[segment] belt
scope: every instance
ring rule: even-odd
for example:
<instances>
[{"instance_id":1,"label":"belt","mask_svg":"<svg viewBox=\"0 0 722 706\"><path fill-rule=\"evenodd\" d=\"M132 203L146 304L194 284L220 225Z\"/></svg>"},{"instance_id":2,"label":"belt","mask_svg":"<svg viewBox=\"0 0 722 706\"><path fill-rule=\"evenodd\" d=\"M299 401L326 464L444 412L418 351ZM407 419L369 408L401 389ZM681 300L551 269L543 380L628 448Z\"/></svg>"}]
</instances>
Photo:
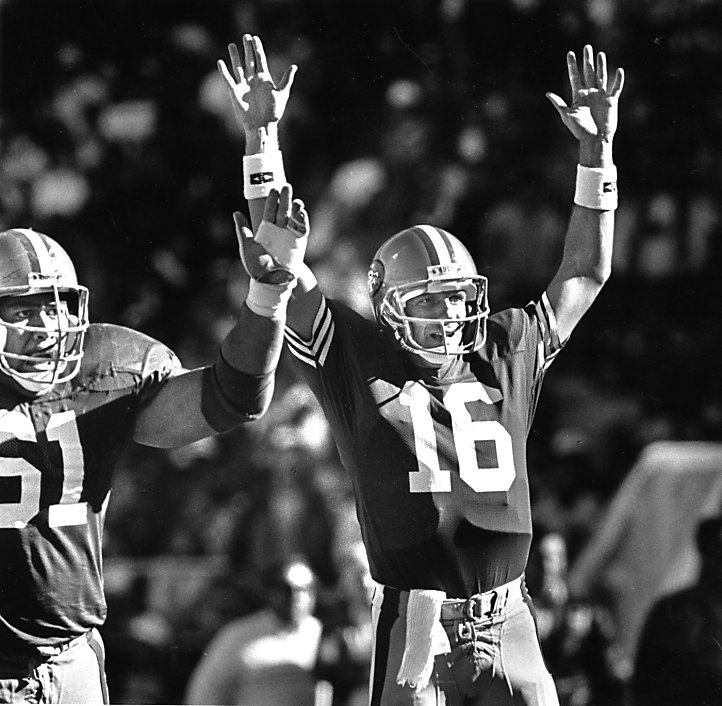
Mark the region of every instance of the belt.
<instances>
[{"instance_id":1,"label":"belt","mask_svg":"<svg viewBox=\"0 0 722 706\"><path fill-rule=\"evenodd\" d=\"M523 576L492 590L477 594L465 599L447 599L442 604L440 617L441 621L468 620L475 618L483 618L498 614L508 605L523 600L523 593L521 587Z\"/></svg>"},{"instance_id":2,"label":"belt","mask_svg":"<svg viewBox=\"0 0 722 706\"><path fill-rule=\"evenodd\" d=\"M34 647L34 651L45 657L51 657L59 655L78 646L89 642L91 635L91 630L89 632L58 645L47 646L45 645Z\"/></svg>"},{"instance_id":3,"label":"belt","mask_svg":"<svg viewBox=\"0 0 722 706\"><path fill-rule=\"evenodd\" d=\"M468 598L447 598L442 602L440 617L440 621L467 620L486 617L500 613L505 607L523 600L522 584L524 580L523 575L517 579L485 592L474 595ZM400 614L405 614L409 592L386 585L378 584L381 589L380 596L398 596Z\"/></svg>"}]
</instances>

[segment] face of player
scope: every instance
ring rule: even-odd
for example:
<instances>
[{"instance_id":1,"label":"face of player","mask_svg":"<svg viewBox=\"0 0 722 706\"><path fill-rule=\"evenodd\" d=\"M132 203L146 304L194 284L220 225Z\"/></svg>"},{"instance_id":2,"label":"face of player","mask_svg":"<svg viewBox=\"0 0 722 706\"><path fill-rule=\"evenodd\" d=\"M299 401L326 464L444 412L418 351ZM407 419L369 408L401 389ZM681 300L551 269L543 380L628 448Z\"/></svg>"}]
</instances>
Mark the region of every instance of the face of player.
<instances>
[{"instance_id":1,"label":"face of player","mask_svg":"<svg viewBox=\"0 0 722 706\"><path fill-rule=\"evenodd\" d=\"M405 309L408 316L416 318L433 319L463 319L467 314L466 302L467 296L465 290L450 290L441 292L427 292L412 298L406 303ZM463 334L464 324L451 321L442 322L411 323L413 337L421 346L427 349L443 349L445 336L447 345L460 346Z\"/></svg>"},{"instance_id":2,"label":"face of player","mask_svg":"<svg viewBox=\"0 0 722 706\"><path fill-rule=\"evenodd\" d=\"M53 295L49 293L23 296L0 298L0 319L9 324L42 328L48 330L25 331L10 327L6 328L6 337L4 352L15 355L32 356L37 360L8 358L7 363L11 368L20 372L41 372L54 369L56 363L59 335L58 327L67 327L69 318L67 304L61 301L59 309Z\"/></svg>"}]
</instances>

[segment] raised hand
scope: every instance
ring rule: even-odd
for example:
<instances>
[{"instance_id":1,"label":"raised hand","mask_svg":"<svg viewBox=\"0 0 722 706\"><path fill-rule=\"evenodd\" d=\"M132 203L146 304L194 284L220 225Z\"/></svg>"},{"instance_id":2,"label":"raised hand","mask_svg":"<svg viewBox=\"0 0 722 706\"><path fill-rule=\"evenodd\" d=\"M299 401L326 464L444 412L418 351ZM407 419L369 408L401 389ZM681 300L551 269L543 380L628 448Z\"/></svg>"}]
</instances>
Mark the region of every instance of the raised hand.
<instances>
[{"instance_id":1,"label":"raised hand","mask_svg":"<svg viewBox=\"0 0 722 706\"><path fill-rule=\"evenodd\" d=\"M246 270L251 277L261 282L273 284L281 284L293 281L297 276L303 261L310 228L308 215L301 199L293 199L291 185L285 185L280 192L272 190L266 200L262 222L255 237L249 228L245 217L239 212L233 213L239 245L240 255Z\"/></svg>"},{"instance_id":2,"label":"raised hand","mask_svg":"<svg viewBox=\"0 0 722 706\"><path fill-rule=\"evenodd\" d=\"M278 122L284 113L297 67L293 64L285 71L277 86L271 76L263 46L259 37L246 34L242 39L244 58L242 62L236 43L229 44L230 69L222 59L217 62L218 69L228 87L236 117L244 130L252 130L266 127L271 123Z\"/></svg>"},{"instance_id":3,"label":"raised hand","mask_svg":"<svg viewBox=\"0 0 722 706\"><path fill-rule=\"evenodd\" d=\"M624 70L620 68L616 70L611 87L608 86L607 63L605 53L598 52L595 59L591 45L586 45L583 50L582 65L580 72L575 54L571 51L567 53L567 65L571 91L571 107L556 94L550 92L545 95L556 108L563 122L573 135L580 141L588 140L611 143L617 127L618 117L618 100L624 85Z\"/></svg>"}]
</instances>

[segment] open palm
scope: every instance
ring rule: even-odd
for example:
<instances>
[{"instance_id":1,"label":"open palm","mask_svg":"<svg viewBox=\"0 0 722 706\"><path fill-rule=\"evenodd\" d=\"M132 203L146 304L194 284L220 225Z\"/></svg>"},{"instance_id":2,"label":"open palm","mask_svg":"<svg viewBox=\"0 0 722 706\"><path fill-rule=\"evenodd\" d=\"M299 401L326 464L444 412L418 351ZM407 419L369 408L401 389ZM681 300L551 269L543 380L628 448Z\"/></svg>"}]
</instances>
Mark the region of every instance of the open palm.
<instances>
[{"instance_id":1,"label":"open palm","mask_svg":"<svg viewBox=\"0 0 722 706\"><path fill-rule=\"evenodd\" d=\"M617 129L618 117L618 102L624 83L624 71L620 68L616 70L613 81L610 88L608 79L606 56L602 51L598 53L595 60L592 47L588 45L583 49L582 70L579 70L574 52L567 52L567 65L572 97L571 107L555 93L546 93L547 97L556 108L564 124L579 141L593 139L610 143Z\"/></svg>"},{"instance_id":2,"label":"open palm","mask_svg":"<svg viewBox=\"0 0 722 706\"><path fill-rule=\"evenodd\" d=\"M230 70L223 60L219 60L217 64L220 73L229 89L235 114L242 128L248 130L266 127L270 123L279 121L285 110L297 67L293 65L288 68L277 85L273 81L261 41L257 36L244 35L243 40L244 58L242 62L236 44L229 44Z\"/></svg>"}]
</instances>

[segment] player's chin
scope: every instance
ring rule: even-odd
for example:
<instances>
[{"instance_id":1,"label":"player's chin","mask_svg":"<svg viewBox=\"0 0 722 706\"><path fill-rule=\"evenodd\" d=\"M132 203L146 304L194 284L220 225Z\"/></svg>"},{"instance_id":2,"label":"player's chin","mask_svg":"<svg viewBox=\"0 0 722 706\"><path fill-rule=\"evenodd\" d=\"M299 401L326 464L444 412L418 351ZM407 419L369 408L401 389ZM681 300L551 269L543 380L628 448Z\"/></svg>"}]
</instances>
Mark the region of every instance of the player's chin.
<instances>
[{"instance_id":1,"label":"player's chin","mask_svg":"<svg viewBox=\"0 0 722 706\"><path fill-rule=\"evenodd\" d=\"M424 349L432 352L443 351L444 347L444 340L443 336L436 334L431 334L424 337L419 343Z\"/></svg>"},{"instance_id":2,"label":"player's chin","mask_svg":"<svg viewBox=\"0 0 722 706\"><path fill-rule=\"evenodd\" d=\"M433 334L426 337L423 346L427 351L444 353L449 349L456 349L461 343L461 335L448 335L445 337L439 334Z\"/></svg>"}]
</instances>

